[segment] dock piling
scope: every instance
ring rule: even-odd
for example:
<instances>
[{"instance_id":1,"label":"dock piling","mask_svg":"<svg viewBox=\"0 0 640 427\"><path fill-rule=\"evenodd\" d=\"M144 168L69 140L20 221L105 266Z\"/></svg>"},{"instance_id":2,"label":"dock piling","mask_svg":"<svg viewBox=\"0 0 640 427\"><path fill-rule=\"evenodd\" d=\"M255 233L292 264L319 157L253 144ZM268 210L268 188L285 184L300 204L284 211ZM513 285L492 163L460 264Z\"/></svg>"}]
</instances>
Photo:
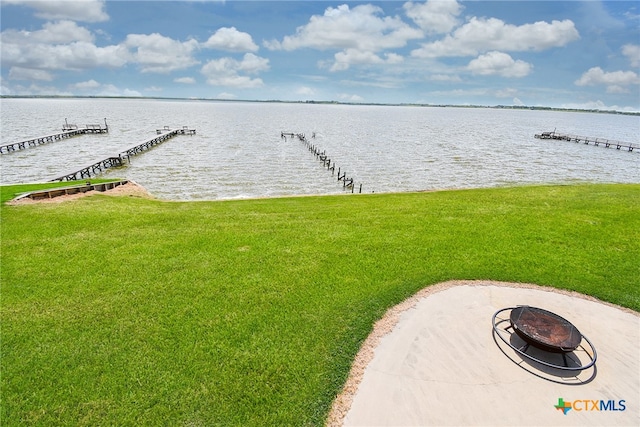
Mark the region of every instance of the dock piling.
<instances>
[{"instance_id":1,"label":"dock piling","mask_svg":"<svg viewBox=\"0 0 640 427\"><path fill-rule=\"evenodd\" d=\"M578 143L583 142L584 145L588 145L592 142L594 146L599 146L600 144L604 144L605 148L609 148L615 144L617 151L624 147L630 152L637 148L640 153L640 144L637 144L595 137L582 136L558 133L554 130L553 132L544 132L534 135L535 138L547 140L560 140Z\"/></svg>"},{"instance_id":2,"label":"dock piling","mask_svg":"<svg viewBox=\"0 0 640 427\"><path fill-rule=\"evenodd\" d=\"M331 160L324 149L321 151L319 147L309 141L304 135L306 134L281 131L281 138L286 141L287 136L292 138L297 137L299 141L301 141L314 156L321 161L324 167L334 175L335 175L336 162ZM346 178L346 172L342 171L340 167L338 167L337 182L343 181L343 188L350 188L352 193L354 193L355 184L353 178ZM359 184L359 193L362 193L362 183ZM316 133L312 132L312 139L316 139Z\"/></svg>"}]
</instances>

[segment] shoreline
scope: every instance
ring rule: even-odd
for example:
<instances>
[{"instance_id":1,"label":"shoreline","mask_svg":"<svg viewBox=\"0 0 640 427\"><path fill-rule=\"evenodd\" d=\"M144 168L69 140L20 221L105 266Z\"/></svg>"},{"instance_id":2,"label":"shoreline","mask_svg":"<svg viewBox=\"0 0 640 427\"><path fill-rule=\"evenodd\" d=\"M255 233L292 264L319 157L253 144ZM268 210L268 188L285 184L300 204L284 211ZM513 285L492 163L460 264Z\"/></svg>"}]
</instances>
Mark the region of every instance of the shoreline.
<instances>
[{"instance_id":1,"label":"shoreline","mask_svg":"<svg viewBox=\"0 0 640 427\"><path fill-rule=\"evenodd\" d=\"M50 198L44 198L36 200L25 197L18 200L14 199L7 202L6 204L11 206L41 204L54 204L67 202L77 200L89 196L97 194L103 194L109 196L125 196L149 199L155 199L155 197L142 186L135 182L130 180L129 182L111 189L101 192L93 190L69 195L63 195Z\"/></svg>"}]
</instances>

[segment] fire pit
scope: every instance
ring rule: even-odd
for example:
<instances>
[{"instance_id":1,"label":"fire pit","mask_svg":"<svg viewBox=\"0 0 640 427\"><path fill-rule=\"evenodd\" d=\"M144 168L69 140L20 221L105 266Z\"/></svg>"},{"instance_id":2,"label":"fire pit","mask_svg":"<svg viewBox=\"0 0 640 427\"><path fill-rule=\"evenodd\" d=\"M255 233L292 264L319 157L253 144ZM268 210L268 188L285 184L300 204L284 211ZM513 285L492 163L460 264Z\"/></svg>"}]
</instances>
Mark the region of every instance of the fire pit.
<instances>
[{"instance_id":1,"label":"fire pit","mask_svg":"<svg viewBox=\"0 0 640 427\"><path fill-rule=\"evenodd\" d=\"M495 333L510 347L521 355L543 365L564 370L584 370L594 365L597 357L594 346L571 322L556 314L540 308L527 306L518 306L498 310L493 317L493 328ZM546 361L527 353L530 346L546 352L562 354L563 365ZM578 351L583 352L587 355L588 361L585 365L576 357L571 359L575 366L569 366L567 355ZM510 330L514 331L517 336L523 341L525 345L516 345L511 337ZM508 319L500 317L501 313L510 311ZM508 322L507 327L502 326Z\"/></svg>"}]
</instances>

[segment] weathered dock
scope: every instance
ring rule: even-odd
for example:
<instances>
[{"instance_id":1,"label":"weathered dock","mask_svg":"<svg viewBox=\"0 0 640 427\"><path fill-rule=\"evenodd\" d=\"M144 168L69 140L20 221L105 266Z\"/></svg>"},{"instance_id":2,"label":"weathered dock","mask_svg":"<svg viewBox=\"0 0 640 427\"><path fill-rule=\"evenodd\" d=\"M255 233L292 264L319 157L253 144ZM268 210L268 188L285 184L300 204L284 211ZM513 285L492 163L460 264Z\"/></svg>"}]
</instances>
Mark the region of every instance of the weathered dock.
<instances>
[{"instance_id":1,"label":"weathered dock","mask_svg":"<svg viewBox=\"0 0 640 427\"><path fill-rule=\"evenodd\" d=\"M76 124L69 124L65 118L65 125L63 125L63 131L80 130L83 134L92 133L90 134L99 133L108 133L109 128L105 117L104 122L104 127L100 124L88 124L80 126Z\"/></svg>"},{"instance_id":2,"label":"weathered dock","mask_svg":"<svg viewBox=\"0 0 640 427\"><path fill-rule=\"evenodd\" d=\"M85 179L98 174L109 168L123 166L126 162L130 162L130 157L141 153L161 143L178 135L193 135L196 133L195 129L190 129L186 126L181 128L173 129L166 127L157 130L157 136L149 139L126 150L122 151L115 156L111 156L93 163L78 170L58 177L49 181L71 181Z\"/></svg>"},{"instance_id":3,"label":"weathered dock","mask_svg":"<svg viewBox=\"0 0 640 427\"><path fill-rule=\"evenodd\" d=\"M195 129L190 129L186 126L181 127L183 128L173 129L168 126L165 126L161 129L157 129L156 132L157 134L168 133L175 133L177 136L178 134L185 135L193 135L197 134Z\"/></svg>"},{"instance_id":4,"label":"weathered dock","mask_svg":"<svg viewBox=\"0 0 640 427\"><path fill-rule=\"evenodd\" d=\"M101 133L108 133L108 126L106 120L104 126L100 124L89 124L81 127L77 125L67 123L66 119L61 132L46 135L12 143L0 146L0 154L4 154L25 149L30 147L34 147L51 142L69 138L79 135Z\"/></svg>"},{"instance_id":5,"label":"weathered dock","mask_svg":"<svg viewBox=\"0 0 640 427\"><path fill-rule=\"evenodd\" d=\"M27 198L34 200L38 200L49 199L61 196L88 192L93 191L103 192L128 183L128 180L120 180L103 183L93 184L88 182L84 185L79 185L63 187L34 191L22 194L15 198L15 201Z\"/></svg>"},{"instance_id":6,"label":"weathered dock","mask_svg":"<svg viewBox=\"0 0 640 427\"><path fill-rule=\"evenodd\" d=\"M560 140L578 143L583 143L586 145L592 144L596 146L602 145L607 148L614 147L619 150L621 149L625 149L630 152L637 148L640 153L640 144L636 144L601 138L583 136L559 133L558 134L555 130L551 132L543 132L539 134L535 134L534 137L540 139L545 139Z\"/></svg>"},{"instance_id":7,"label":"weathered dock","mask_svg":"<svg viewBox=\"0 0 640 427\"><path fill-rule=\"evenodd\" d=\"M195 129L190 129L186 126L176 129L172 129L166 126L162 129L157 129L156 132L158 136L152 138L119 153L118 157L129 160L130 160L130 156L136 155L148 150L153 147L159 144L178 135L195 135L196 131Z\"/></svg>"},{"instance_id":8,"label":"weathered dock","mask_svg":"<svg viewBox=\"0 0 640 427\"><path fill-rule=\"evenodd\" d=\"M322 150L306 138L305 134L299 133L285 132L281 131L281 138L286 140L287 137L293 138L297 137L299 141L303 142L312 154L314 154L317 159L321 161L323 165L334 175L336 167L336 163L331 160L324 149ZM354 193L355 185L353 178L349 178L346 176L346 172L342 171L338 166L337 177L338 182L342 181L343 187L351 190L351 193ZM362 194L362 183L360 183L358 192ZM312 139L315 139L315 131L312 135Z\"/></svg>"},{"instance_id":9,"label":"weathered dock","mask_svg":"<svg viewBox=\"0 0 640 427\"><path fill-rule=\"evenodd\" d=\"M78 170L50 180L51 182L56 181L72 181L86 179L99 174L105 170L112 167L123 166L126 159L119 157L110 157L93 163Z\"/></svg>"}]
</instances>

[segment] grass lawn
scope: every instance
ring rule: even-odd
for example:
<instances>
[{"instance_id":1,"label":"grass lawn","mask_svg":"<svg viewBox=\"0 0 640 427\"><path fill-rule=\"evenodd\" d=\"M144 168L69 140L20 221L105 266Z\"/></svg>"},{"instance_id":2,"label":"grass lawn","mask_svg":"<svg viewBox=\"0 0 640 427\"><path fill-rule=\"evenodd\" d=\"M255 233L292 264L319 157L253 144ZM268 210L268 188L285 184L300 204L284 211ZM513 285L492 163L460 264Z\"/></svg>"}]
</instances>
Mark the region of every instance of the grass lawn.
<instances>
[{"instance_id":1,"label":"grass lawn","mask_svg":"<svg viewBox=\"0 0 640 427\"><path fill-rule=\"evenodd\" d=\"M322 425L335 395L341 390L356 352L376 321L386 310L426 286L449 279L482 279L528 282L576 291L640 311L640 185L580 185L572 186L544 186L419 193L286 198L215 202L169 202L97 195L59 204L1 206L1 425L120 425L253 426ZM2 186L2 201L24 189Z\"/></svg>"}]
</instances>

